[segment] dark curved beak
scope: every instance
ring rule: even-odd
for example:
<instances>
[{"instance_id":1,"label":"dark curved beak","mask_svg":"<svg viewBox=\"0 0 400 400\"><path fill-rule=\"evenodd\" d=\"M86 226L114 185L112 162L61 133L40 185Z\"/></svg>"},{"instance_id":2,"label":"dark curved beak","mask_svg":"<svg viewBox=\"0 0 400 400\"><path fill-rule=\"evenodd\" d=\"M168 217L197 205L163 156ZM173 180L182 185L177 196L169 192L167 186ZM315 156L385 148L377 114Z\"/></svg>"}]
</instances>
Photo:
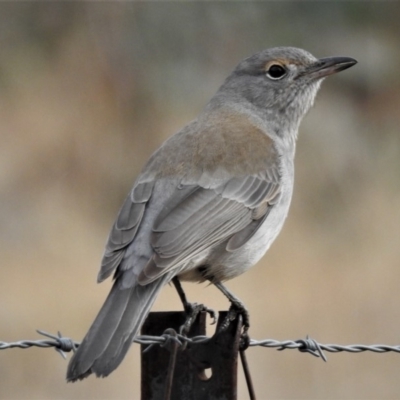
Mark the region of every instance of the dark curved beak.
<instances>
[{"instance_id":1,"label":"dark curved beak","mask_svg":"<svg viewBox=\"0 0 400 400\"><path fill-rule=\"evenodd\" d=\"M302 75L306 75L313 79L319 79L344 70L351 67L357 63L355 59L348 57L331 57L327 58L323 58L318 60L314 63L305 69Z\"/></svg>"}]
</instances>

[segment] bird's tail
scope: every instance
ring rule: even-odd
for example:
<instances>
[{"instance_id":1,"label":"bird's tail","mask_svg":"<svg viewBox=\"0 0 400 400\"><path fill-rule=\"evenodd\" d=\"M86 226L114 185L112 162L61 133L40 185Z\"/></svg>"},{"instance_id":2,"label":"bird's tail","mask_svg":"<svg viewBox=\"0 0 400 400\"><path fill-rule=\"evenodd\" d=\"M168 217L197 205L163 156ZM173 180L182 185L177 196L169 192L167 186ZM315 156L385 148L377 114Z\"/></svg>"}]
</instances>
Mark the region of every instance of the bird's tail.
<instances>
[{"instance_id":1,"label":"bird's tail","mask_svg":"<svg viewBox=\"0 0 400 400\"><path fill-rule=\"evenodd\" d=\"M120 288L118 282L114 283L112 289L99 313L85 337L70 361L67 372L67 381L74 381L82 379L93 373L100 377L104 377L110 374L121 363L155 300L159 291L169 279L168 273L166 275L147 285L143 286L137 285L133 288L125 289Z\"/></svg>"}]
</instances>

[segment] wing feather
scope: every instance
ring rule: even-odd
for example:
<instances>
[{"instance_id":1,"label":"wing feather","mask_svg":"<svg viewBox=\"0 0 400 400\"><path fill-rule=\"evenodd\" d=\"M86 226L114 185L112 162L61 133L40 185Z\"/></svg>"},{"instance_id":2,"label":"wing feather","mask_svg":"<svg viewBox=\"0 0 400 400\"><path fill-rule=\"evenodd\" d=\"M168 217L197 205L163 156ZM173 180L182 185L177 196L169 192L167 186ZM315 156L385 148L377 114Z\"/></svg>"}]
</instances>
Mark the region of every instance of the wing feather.
<instances>
[{"instance_id":1,"label":"wing feather","mask_svg":"<svg viewBox=\"0 0 400 400\"><path fill-rule=\"evenodd\" d=\"M199 187L188 195L179 203L172 200L176 205L158 218L153 230L152 243L155 255L149 262L139 276L138 280L141 285L149 283L170 270L195 257L203 251L213 247L222 242L227 242L227 251L233 251L244 245L255 233L266 218L271 208L269 201L274 202L275 196L279 195L279 184L268 180L261 173L260 176L252 176L236 177L207 189Z\"/></svg>"},{"instance_id":2,"label":"wing feather","mask_svg":"<svg viewBox=\"0 0 400 400\"><path fill-rule=\"evenodd\" d=\"M138 279L139 284L145 285L155 280L169 271L180 266L204 251L225 241L238 230L245 228L251 221L251 212L243 207L239 213L235 214L233 218L224 220L223 223L219 223L214 220L209 224L213 227L209 231L205 231L203 236L197 236L195 242L185 248L180 245L180 251L174 256L170 257L160 256L157 251L155 255L149 262L139 276Z\"/></svg>"},{"instance_id":3,"label":"wing feather","mask_svg":"<svg viewBox=\"0 0 400 400\"><path fill-rule=\"evenodd\" d=\"M214 201L206 205L181 226L166 232L157 234L157 239L153 242L153 247L159 256L164 258L171 257L180 253L184 249L195 246L201 238L206 237L216 228L222 227L240 212L245 213L249 213L249 211L244 209L238 204L233 203L226 199L223 199L218 196Z\"/></svg>"},{"instance_id":4,"label":"wing feather","mask_svg":"<svg viewBox=\"0 0 400 400\"><path fill-rule=\"evenodd\" d=\"M154 182L149 182L137 183L129 196L125 200L120 210L117 218L112 228L107 242L105 251L98 276L98 282L102 281L111 275L119 266L125 254L127 246L132 243L136 235L145 212L146 205L151 196L154 186Z\"/></svg>"}]
</instances>

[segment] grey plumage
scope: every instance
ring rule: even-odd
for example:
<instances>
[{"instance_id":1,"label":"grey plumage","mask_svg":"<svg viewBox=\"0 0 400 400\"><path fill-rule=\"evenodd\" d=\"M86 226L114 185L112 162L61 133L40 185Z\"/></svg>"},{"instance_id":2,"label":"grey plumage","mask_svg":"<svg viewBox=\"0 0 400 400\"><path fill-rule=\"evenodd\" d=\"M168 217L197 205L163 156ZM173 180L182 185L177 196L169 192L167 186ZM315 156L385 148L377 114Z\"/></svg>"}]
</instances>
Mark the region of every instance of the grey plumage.
<instances>
[{"instance_id":1,"label":"grey plumage","mask_svg":"<svg viewBox=\"0 0 400 400\"><path fill-rule=\"evenodd\" d=\"M105 303L68 367L67 378L71 382L94 373L98 376L107 376L119 365L146 317L160 289L175 276L188 280L221 282L243 273L260 259L280 231L288 211L293 187L293 160L298 127L302 118L311 106L323 77L351 66L356 62L348 58L334 58L319 60L303 50L292 48L276 48L263 51L241 62L227 79L199 117L165 142L152 156L142 171L122 207L110 233L98 278L99 283L114 273L115 283Z\"/></svg>"},{"instance_id":2,"label":"grey plumage","mask_svg":"<svg viewBox=\"0 0 400 400\"><path fill-rule=\"evenodd\" d=\"M137 285L132 289L121 290L118 286L118 282L115 282L111 291L98 315L73 358L74 362L69 364L68 371L68 376L82 379L89 375L92 371L112 371L119 365L128 350L137 331L141 326L149 311L159 291L162 287L170 278L168 274L162 278L146 286ZM108 373L105 373L98 376L106 376Z\"/></svg>"}]
</instances>

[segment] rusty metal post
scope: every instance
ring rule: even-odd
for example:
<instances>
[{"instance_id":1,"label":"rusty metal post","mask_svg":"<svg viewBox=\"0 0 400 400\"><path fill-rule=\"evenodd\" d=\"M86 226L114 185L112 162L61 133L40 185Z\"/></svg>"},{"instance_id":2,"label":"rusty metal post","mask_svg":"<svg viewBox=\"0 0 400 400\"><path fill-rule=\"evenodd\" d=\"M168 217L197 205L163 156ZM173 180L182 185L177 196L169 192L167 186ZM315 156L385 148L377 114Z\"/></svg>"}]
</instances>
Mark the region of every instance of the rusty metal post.
<instances>
[{"instance_id":1,"label":"rusty metal post","mask_svg":"<svg viewBox=\"0 0 400 400\"><path fill-rule=\"evenodd\" d=\"M148 352L143 353L146 346L142 345L142 354L141 400L216 400L224 399L237 400L237 371L239 344L242 325L240 317L233 321L225 331L218 333L218 328L226 316L226 312L220 312L216 333L208 343L189 344L182 350L180 346L173 345L168 349L158 346L154 346ZM142 328L142 334L160 336L166 329L171 328L178 331L180 326L185 322L186 316L185 312L155 312L150 314ZM206 313L201 313L193 325L188 337L206 334Z\"/></svg>"}]
</instances>

